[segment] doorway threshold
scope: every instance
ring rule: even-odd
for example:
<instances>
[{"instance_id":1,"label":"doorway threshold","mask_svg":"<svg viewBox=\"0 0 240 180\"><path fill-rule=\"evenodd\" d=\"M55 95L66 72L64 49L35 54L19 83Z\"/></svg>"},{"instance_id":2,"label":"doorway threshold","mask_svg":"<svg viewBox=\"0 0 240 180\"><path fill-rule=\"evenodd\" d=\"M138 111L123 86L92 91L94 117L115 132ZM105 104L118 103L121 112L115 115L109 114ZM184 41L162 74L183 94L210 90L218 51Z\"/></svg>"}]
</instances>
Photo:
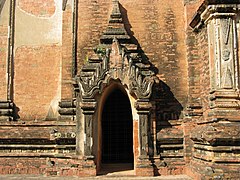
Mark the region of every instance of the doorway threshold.
<instances>
[{"instance_id":1,"label":"doorway threshold","mask_svg":"<svg viewBox=\"0 0 240 180\"><path fill-rule=\"evenodd\" d=\"M135 172L133 168L133 164L131 163L108 163L106 164L102 164L100 172L99 171L98 176L109 176L113 177L118 176L135 176Z\"/></svg>"}]
</instances>

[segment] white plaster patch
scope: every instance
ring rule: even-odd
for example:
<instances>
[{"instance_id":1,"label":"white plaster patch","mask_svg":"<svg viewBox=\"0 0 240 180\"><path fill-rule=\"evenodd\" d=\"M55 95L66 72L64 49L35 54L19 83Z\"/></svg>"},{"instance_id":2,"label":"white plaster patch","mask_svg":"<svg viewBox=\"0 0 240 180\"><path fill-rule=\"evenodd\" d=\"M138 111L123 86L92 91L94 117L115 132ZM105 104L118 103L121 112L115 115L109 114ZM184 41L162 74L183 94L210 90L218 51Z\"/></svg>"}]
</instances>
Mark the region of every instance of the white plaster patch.
<instances>
[{"instance_id":1,"label":"white plaster patch","mask_svg":"<svg viewBox=\"0 0 240 180\"><path fill-rule=\"evenodd\" d=\"M52 108L54 115L56 118L58 115L58 105L61 99L61 73L59 73L59 79L58 77L59 81L58 79L58 85L55 97L53 98L50 104L50 108Z\"/></svg>"},{"instance_id":2,"label":"white plaster patch","mask_svg":"<svg viewBox=\"0 0 240 180\"><path fill-rule=\"evenodd\" d=\"M16 23L15 34L16 38L15 45L16 48L23 45L28 46L28 45L35 46L51 44L61 44L62 42L62 1L58 0L54 0L55 6L56 8L54 14L50 17L39 17L25 12L17 6L16 13Z\"/></svg>"},{"instance_id":3,"label":"white plaster patch","mask_svg":"<svg viewBox=\"0 0 240 180\"><path fill-rule=\"evenodd\" d=\"M53 16L49 19L51 24L52 24L51 30L45 35L46 38L50 40L52 40L56 39L57 36L61 44L62 40L62 1L58 0L53 0L55 1L56 9L56 10Z\"/></svg>"}]
</instances>

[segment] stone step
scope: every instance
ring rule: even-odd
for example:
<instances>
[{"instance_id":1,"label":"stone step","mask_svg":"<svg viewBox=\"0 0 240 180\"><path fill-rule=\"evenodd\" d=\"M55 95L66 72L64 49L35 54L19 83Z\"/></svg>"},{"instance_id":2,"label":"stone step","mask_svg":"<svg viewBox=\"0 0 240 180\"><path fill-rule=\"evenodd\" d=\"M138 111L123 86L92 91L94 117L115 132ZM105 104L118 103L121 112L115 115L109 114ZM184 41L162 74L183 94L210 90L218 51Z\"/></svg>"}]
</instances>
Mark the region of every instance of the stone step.
<instances>
[{"instance_id":1,"label":"stone step","mask_svg":"<svg viewBox=\"0 0 240 180\"><path fill-rule=\"evenodd\" d=\"M3 180L46 180L44 179L53 180L93 180L99 180L97 179L106 180L112 180L110 179L119 180L193 180L193 179L186 175L175 175L165 176L149 177L145 177L127 176L111 176L103 175L105 176L87 177L67 177L51 176L53 177L45 176L27 175L0 175L0 179Z\"/></svg>"}]
</instances>

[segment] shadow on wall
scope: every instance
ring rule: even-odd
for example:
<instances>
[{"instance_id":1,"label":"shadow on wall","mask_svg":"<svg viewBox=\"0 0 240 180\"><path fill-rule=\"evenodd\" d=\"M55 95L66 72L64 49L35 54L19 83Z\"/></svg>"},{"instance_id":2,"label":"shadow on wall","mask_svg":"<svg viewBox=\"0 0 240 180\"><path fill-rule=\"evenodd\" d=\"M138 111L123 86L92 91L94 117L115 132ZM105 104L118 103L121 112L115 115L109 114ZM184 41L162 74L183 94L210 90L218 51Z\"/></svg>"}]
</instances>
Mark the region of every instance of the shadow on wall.
<instances>
[{"instance_id":1,"label":"shadow on wall","mask_svg":"<svg viewBox=\"0 0 240 180\"><path fill-rule=\"evenodd\" d=\"M174 96L174 95L171 91L169 86L165 83L159 79L159 83L154 85L153 90L152 101L154 101L156 105L156 120L159 122L164 122L163 126L170 127L171 127L171 124L167 122L170 120L176 120L181 119L181 115L183 110L183 106L180 103ZM120 4L120 11L121 11L124 24L126 30L128 34L131 38L131 41L138 46L138 51L141 55L144 64L150 64L151 68L151 70L158 74L158 68L153 65L142 49L138 41L134 36L134 32L131 29L132 27L129 21L127 14L127 10ZM160 132L160 129L156 130ZM162 123L157 123L160 124Z\"/></svg>"},{"instance_id":2,"label":"shadow on wall","mask_svg":"<svg viewBox=\"0 0 240 180\"><path fill-rule=\"evenodd\" d=\"M4 5L6 1L7 0L0 0L0 15L1 15Z\"/></svg>"},{"instance_id":3,"label":"shadow on wall","mask_svg":"<svg viewBox=\"0 0 240 180\"><path fill-rule=\"evenodd\" d=\"M160 80L159 79L159 83L154 85L153 90L153 94L152 99L156 104L156 108L157 112L156 113L156 117L157 121L160 121L177 120L181 118L181 116L183 108L179 101L175 98L173 93L171 92L170 88L167 84ZM121 11L124 24L126 30L128 34L131 38L131 41L138 46L138 50L141 55L143 59L144 63L152 65L151 66L151 70L158 74L158 68L153 65L142 49L138 41L134 36L134 32L131 29L132 27L129 21L127 13L127 11L120 3L120 11ZM166 123L165 126L171 126L170 123Z\"/></svg>"},{"instance_id":4,"label":"shadow on wall","mask_svg":"<svg viewBox=\"0 0 240 180\"><path fill-rule=\"evenodd\" d=\"M149 145L149 151L150 159L152 163L153 171L154 175L156 176L160 175L159 170L155 162L155 155L157 155L161 162L160 166L165 167L169 165L168 162L172 157L168 158L165 153L171 153L174 158L174 156L178 157L178 152L181 152L183 148L183 131L177 127L182 124L181 123L183 107L180 103L175 97L170 88L167 84L160 80L159 79L159 83L154 84L153 88L153 92L151 100L155 105L155 112L152 112L155 114L156 126L154 130L156 135L156 150L154 147L154 139L150 134ZM179 145L179 148L172 148L172 145ZM184 159L179 159L182 160Z\"/></svg>"},{"instance_id":5,"label":"shadow on wall","mask_svg":"<svg viewBox=\"0 0 240 180\"><path fill-rule=\"evenodd\" d=\"M160 80L160 82L159 83L154 85L152 99L155 103L156 107L156 120L161 122L161 123L157 125L160 125L164 127L171 127L171 124L167 121L173 120L177 120L182 119L181 114L182 116L183 107L180 103L175 97L170 88L167 84Z\"/></svg>"},{"instance_id":6,"label":"shadow on wall","mask_svg":"<svg viewBox=\"0 0 240 180\"><path fill-rule=\"evenodd\" d=\"M159 156L160 160L162 160L162 166L167 166L168 164L163 157L165 151L170 152L174 151L173 155L177 157L178 152L182 151L183 139L183 131L178 127L181 123L183 107L180 102L176 99L169 86L164 82L159 79L157 79L158 82L153 85L151 100L155 105L154 117L156 121L156 126L153 133L156 134L157 138L155 143L152 136L152 134L148 136L152 139L149 139L150 144L149 145L149 151L150 159L152 163L153 171L154 175L156 176L160 175L159 170L156 164L155 165L154 154L160 155ZM139 53L143 63L150 65L151 69L154 73L158 74L159 72L158 68L153 65L145 53L142 49L138 41L134 36L134 32L130 29L132 28L127 15L127 11L120 3L120 9L125 27L125 28L133 43L137 45L138 49L138 53ZM162 145L175 145L177 144L181 148L177 149L166 149L162 148ZM156 152L154 153L154 145L156 142ZM149 126L149 132L151 132L151 128ZM170 61L168 65L171 65Z\"/></svg>"},{"instance_id":7,"label":"shadow on wall","mask_svg":"<svg viewBox=\"0 0 240 180\"><path fill-rule=\"evenodd\" d=\"M136 44L139 48L140 46L140 45L138 41L134 36L134 33L131 29L132 27L130 23L128 18L127 11L121 4L119 4L120 12L121 10L122 17L124 24L124 26L128 34L131 38L132 43Z\"/></svg>"},{"instance_id":8,"label":"shadow on wall","mask_svg":"<svg viewBox=\"0 0 240 180\"><path fill-rule=\"evenodd\" d=\"M18 108L14 102L13 107L13 120L16 121L20 119L19 113L20 109L19 106Z\"/></svg>"}]
</instances>

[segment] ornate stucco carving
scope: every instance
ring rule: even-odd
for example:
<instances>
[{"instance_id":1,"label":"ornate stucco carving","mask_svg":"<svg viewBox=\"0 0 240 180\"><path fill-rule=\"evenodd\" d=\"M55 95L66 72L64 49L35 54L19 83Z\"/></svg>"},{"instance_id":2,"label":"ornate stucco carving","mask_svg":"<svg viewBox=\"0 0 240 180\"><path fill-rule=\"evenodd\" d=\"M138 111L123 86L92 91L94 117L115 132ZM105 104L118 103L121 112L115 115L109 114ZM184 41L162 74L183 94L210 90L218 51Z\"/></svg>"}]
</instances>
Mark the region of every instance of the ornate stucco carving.
<instances>
[{"instance_id":1,"label":"ornate stucco carving","mask_svg":"<svg viewBox=\"0 0 240 180\"><path fill-rule=\"evenodd\" d=\"M216 74L217 74L213 80L212 78L212 89L238 89L238 73L237 69L238 65L236 62L237 60L237 56L235 55L236 51L235 49L236 39L235 40L236 29L234 21L231 17L224 17L222 18L218 18L209 23L209 27L210 29L214 29L214 36L210 37L214 43L213 42L214 56L215 67L214 70Z\"/></svg>"},{"instance_id":2,"label":"ornate stucco carving","mask_svg":"<svg viewBox=\"0 0 240 180\"><path fill-rule=\"evenodd\" d=\"M87 62L82 68L80 74L76 78L77 83L81 89L82 94L83 98L93 98L96 93L101 93L102 89L112 80L119 80L124 85L128 86L131 93L133 93L140 99L150 98L152 91L152 86L156 78L151 64L146 57L140 48L135 44L131 42L131 37L128 35L123 23L122 16L119 7L119 2L114 0L112 13L109 20L109 25L106 30L103 34L100 39L100 44L94 50L95 54L89 58Z\"/></svg>"},{"instance_id":3,"label":"ornate stucco carving","mask_svg":"<svg viewBox=\"0 0 240 180\"><path fill-rule=\"evenodd\" d=\"M148 62L143 63L143 58L140 52L135 52L133 53L124 46L119 44L118 40L115 38L110 48L105 49L104 53L97 51L94 57L88 59L88 63L84 65L81 71L80 75L77 76L76 79L82 91L83 97L89 98L93 98L96 92L101 93L104 84L108 84L111 79L120 80L122 83L127 85L130 90L130 92L135 93L138 98L150 98L152 92L152 86L156 77L154 71L151 70L151 64Z\"/></svg>"}]
</instances>

